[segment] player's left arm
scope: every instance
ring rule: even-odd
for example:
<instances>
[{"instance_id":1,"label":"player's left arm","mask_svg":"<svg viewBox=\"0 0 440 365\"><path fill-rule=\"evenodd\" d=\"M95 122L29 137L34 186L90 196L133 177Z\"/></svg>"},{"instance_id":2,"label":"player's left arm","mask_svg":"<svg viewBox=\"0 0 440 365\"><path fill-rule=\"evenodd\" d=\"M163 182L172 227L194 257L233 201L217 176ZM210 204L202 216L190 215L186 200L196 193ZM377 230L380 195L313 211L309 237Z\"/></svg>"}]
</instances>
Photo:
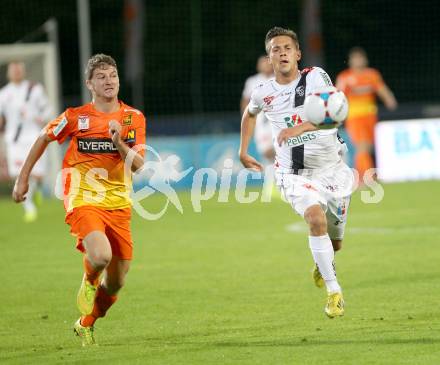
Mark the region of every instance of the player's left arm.
<instances>
[{"instance_id":1,"label":"player's left arm","mask_svg":"<svg viewBox=\"0 0 440 365\"><path fill-rule=\"evenodd\" d=\"M383 85L377 89L376 93L381 100L383 102L387 109L391 110L395 110L397 108L398 104L396 99L393 93L388 86L384 83L383 84Z\"/></svg>"},{"instance_id":2,"label":"player's left arm","mask_svg":"<svg viewBox=\"0 0 440 365\"><path fill-rule=\"evenodd\" d=\"M131 158L131 171L134 172L138 171L144 164L143 150L137 151L135 149L131 149L123 140L121 136L122 126L116 121L113 120L109 122L109 131L111 138L121 157L125 162L127 157ZM139 128L135 130L138 131L143 129L143 135L145 136L145 128ZM145 143L145 137L144 137L142 142ZM137 143L137 145L143 144L141 143ZM142 133L137 133L138 135Z\"/></svg>"},{"instance_id":3,"label":"player's left arm","mask_svg":"<svg viewBox=\"0 0 440 365\"><path fill-rule=\"evenodd\" d=\"M375 91L380 100L383 102L387 109L391 110L395 110L397 107L397 101L394 95L390 89L383 80L382 76L378 70L374 69L370 69L371 78L374 86Z\"/></svg>"},{"instance_id":4,"label":"player's left arm","mask_svg":"<svg viewBox=\"0 0 440 365\"><path fill-rule=\"evenodd\" d=\"M307 121L303 123L295 126L283 129L279 134L277 138L278 143L280 146L290 138L296 137L306 132L319 130L318 129L318 128L310 122Z\"/></svg>"},{"instance_id":5,"label":"player's left arm","mask_svg":"<svg viewBox=\"0 0 440 365\"><path fill-rule=\"evenodd\" d=\"M47 135L46 131L43 130L32 146L28 154L17 178L13 189L12 196L15 202L20 203L26 199L26 194L29 188L29 178L32 170L37 161L38 161L46 149L48 145L53 140Z\"/></svg>"}]
</instances>

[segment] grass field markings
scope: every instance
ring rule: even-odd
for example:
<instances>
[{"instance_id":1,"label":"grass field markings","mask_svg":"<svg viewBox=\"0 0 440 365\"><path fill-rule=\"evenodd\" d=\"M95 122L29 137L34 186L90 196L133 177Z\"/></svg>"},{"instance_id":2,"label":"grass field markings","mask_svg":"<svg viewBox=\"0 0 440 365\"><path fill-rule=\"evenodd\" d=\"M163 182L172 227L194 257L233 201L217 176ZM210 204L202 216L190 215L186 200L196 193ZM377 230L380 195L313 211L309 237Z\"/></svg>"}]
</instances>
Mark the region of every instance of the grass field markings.
<instances>
[{"instance_id":1,"label":"grass field markings","mask_svg":"<svg viewBox=\"0 0 440 365\"><path fill-rule=\"evenodd\" d=\"M440 227L432 226L417 226L395 227L352 227L348 226L346 229L346 233L358 234L362 234L366 233L371 234L385 234L408 233L431 233L440 232ZM307 225L303 222L297 222L285 226L286 231L295 233L302 232L309 232Z\"/></svg>"}]
</instances>

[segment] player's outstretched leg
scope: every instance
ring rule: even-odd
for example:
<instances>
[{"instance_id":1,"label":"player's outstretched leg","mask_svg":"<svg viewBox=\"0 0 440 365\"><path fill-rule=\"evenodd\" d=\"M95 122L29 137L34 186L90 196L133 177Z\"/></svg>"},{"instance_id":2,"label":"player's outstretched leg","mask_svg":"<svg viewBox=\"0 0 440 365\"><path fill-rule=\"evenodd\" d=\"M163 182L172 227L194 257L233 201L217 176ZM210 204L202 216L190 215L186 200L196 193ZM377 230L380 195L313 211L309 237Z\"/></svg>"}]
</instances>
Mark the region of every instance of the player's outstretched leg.
<instances>
[{"instance_id":1,"label":"player's outstretched leg","mask_svg":"<svg viewBox=\"0 0 440 365\"><path fill-rule=\"evenodd\" d=\"M93 308L90 314L81 316L80 320L75 324L76 328L78 324L83 328L90 330L91 335L93 338L93 330L96 320L105 316L110 307L116 302L118 292L123 286L125 281L125 277L129 269L131 260L123 260L115 256L114 256L104 272L104 276L99 287L98 285L96 296L93 304ZM79 335L83 340L83 344L84 346L89 344L87 338ZM95 343L94 338L92 343Z\"/></svg>"},{"instance_id":2,"label":"player's outstretched leg","mask_svg":"<svg viewBox=\"0 0 440 365\"><path fill-rule=\"evenodd\" d=\"M77 298L77 305L79 310L82 315L87 315L92 312L100 276L101 273L111 261L112 253L110 244L104 233L100 231L93 231L86 236L83 241L83 244L86 250L86 253L83 258L84 268L85 273L84 274Z\"/></svg>"},{"instance_id":3,"label":"player's outstretched leg","mask_svg":"<svg viewBox=\"0 0 440 365\"><path fill-rule=\"evenodd\" d=\"M304 217L310 228L309 245L316 265L324 281L328 294L327 304L325 308L325 313L331 318L338 316L344 315L344 303L341 288L336 278L336 274L334 266L334 251L332 243L327 232L327 222L325 214L320 205L313 205L305 211Z\"/></svg>"}]
</instances>

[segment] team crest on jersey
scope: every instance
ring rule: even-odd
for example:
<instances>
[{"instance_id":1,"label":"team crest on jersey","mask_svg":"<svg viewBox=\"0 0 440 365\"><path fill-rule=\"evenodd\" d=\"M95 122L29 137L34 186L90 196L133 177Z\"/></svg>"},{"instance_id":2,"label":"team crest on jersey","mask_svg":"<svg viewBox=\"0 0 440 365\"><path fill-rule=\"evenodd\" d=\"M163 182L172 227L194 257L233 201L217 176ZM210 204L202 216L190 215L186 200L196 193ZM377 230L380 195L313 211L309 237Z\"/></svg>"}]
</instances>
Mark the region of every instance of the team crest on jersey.
<instances>
[{"instance_id":1,"label":"team crest on jersey","mask_svg":"<svg viewBox=\"0 0 440 365\"><path fill-rule=\"evenodd\" d=\"M132 124L132 114L130 114L128 115L123 118L122 125L124 126L128 126Z\"/></svg>"},{"instance_id":2,"label":"team crest on jersey","mask_svg":"<svg viewBox=\"0 0 440 365\"><path fill-rule=\"evenodd\" d=\"M300 97L304 96L305 92L305 88L302 84L301 86L297 87L295 91L296 95L300 96Z\"/></svg>"},{"instance_id":3,"label":"team crest on jersey","mask_svg":"<svg viewBox=\"0 0 440 365\"><path fill-rule=\"evenodd\" d=\"M79 115L78 118L78 129L81 130L85 130L89 129L89 116L87 115Z\"/></svg>"}]
</instances>

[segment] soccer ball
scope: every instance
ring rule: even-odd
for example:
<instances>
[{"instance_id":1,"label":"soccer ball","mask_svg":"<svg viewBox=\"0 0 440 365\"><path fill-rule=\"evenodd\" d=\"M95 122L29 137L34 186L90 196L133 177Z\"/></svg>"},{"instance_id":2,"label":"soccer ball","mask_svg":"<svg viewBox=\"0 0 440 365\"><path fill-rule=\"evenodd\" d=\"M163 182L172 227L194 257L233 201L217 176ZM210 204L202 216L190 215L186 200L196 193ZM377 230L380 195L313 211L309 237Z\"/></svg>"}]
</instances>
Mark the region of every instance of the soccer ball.
<instances>
[{"instance_id":1,"label":"soccer ball","mask_svg":"<svg viewBox=\"0 0 440 365\"><path fill-rule=\"evenodd\" d=\"M334 87L326 87L321 89L317 89L306 97L304 104L304 108L306 119L321 129L337 128L347 117L348 113L348 102L345 94Z\"/></svg>"}]
</instances>

